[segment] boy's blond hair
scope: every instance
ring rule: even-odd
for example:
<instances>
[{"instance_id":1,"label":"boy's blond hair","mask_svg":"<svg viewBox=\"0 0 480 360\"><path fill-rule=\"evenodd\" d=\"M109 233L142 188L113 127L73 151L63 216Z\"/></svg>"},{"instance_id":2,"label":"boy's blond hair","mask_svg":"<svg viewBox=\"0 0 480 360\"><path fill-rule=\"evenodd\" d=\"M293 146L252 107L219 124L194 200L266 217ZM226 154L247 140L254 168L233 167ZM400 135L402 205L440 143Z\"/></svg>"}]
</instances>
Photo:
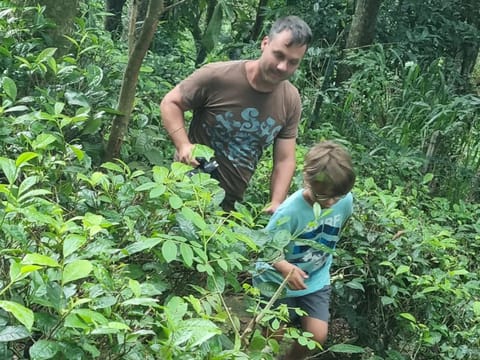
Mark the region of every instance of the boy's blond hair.
<instances>
[{"instance_id":1,"label":"boy's blond hair","mask_svg":"<svg viewBox=\"0 0 480 360\"><path fill-rule=\"evenodd\" d=\"M322 194L330 196L337 196L346 194L352 189L355 181L355 173L353 169L351 156L345 147L333 141L322 141L311 148L305 156L303 173L304 185L310 188L315 185L322 188Z\"/></svg>"}]
</instances>

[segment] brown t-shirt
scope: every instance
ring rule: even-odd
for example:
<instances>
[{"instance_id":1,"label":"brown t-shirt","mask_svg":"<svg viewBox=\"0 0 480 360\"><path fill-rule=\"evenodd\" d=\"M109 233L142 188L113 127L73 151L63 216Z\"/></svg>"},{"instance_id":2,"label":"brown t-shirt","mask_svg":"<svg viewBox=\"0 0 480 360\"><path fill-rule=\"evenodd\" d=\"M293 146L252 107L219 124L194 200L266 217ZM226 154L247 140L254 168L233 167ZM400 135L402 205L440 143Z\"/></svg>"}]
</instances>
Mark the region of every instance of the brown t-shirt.
<instances>
[{"instance_id":1,"label":"brown t-shirt","mask_svg":"<svg viewBox=\"0 0 480 360\"><path fill-rule=\"evenodd\" d=\"M296 138L301 112L301 100L297 89L288 81L281 82L271 93L260 92L252 88L247 79L245 61L228 61L208 64L197 70L179 84L185 105L193 110L193 118L188 132L191 142L207 145L214 149L216 159L219 164L218 179L226 192L233 200L241 200L247 185L265 148L272 144L276 138Z\"/></svg>"}]
</instances>

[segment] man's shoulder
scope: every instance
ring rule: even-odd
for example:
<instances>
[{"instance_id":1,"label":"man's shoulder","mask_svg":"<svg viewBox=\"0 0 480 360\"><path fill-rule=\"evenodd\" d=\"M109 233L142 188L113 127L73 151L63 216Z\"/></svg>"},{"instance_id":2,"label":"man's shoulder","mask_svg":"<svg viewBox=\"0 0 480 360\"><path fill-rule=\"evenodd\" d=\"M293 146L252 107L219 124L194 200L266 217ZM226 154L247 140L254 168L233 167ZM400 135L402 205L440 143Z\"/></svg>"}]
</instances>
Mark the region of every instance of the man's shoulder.
<instances>
[{"instance_id":1,"label":"man's shoulder","mask_svg":"<svg viewBox=\"0 0 480 360\"><path fill-rule=\"evenodd\" d=\"M202 65L201 69L202 68L207 69L213 69L218 70L225 69L240 68L245 65L246 60L232 60L230 61L221 61L213 62Z\"/></svg>"}]
</instances>

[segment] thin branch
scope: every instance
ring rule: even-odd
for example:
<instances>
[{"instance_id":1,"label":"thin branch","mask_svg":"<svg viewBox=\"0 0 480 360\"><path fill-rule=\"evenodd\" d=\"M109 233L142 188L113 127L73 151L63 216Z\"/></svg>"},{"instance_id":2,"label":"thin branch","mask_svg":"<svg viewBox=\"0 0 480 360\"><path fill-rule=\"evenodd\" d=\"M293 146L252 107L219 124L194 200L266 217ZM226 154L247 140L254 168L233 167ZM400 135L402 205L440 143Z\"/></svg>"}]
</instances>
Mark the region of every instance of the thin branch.
<instances>
[{"instance_id":1,"label":"thin branch","mask_svg":"<svg viewBox=\"0 0 480 360\"><path fill-rule=\"evenodd\" d=\"M271 298L267 304L262 310L256 317L252 319L245 329L241 337L241 340L248 344L248 339L247 341L246 336L250 334L253 330L256 324L258 324L265 315L270 309L278 298L280 297L281 293L287 284L289 279L293 273L295 269L292 268Z\"/></svg>"},{"instance_id":2,"label":"thin branch","mask_svg":"<svg viewBox=\"0 0 480 360\"><path fill-rule=\"evenodd\" d=\"M175 3L165 7L164 10L164 12L171 10L170 9L183 3L187 1L186 0L182 0L180 1L179 1Z\"/></svg>"}]
</instances>

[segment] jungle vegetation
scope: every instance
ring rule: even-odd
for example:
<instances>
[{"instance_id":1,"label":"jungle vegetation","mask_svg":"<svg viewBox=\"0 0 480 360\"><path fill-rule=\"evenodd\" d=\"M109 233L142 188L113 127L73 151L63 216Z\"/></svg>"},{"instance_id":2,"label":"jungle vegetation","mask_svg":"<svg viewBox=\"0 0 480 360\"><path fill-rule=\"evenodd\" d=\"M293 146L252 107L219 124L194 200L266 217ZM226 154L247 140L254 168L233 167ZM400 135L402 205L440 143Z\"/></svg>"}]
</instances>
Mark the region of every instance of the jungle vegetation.
<instances>
[{"instance_id":1,"label":"jungle vegetation","mask_svg":"<svg viewBox=\"0 0 480 360\"><path fill-rule=\"evenodd\" d=\"M296 340L319 352L318 359L406 360L480 359L480 289L478 255L480 248L480 67L478 61L480 41L480 12L477 0L193 0L0 0L0 359L120 359L125 360L148 359L274 359L286 341ZM258 57L259 42L274 19L285 14L297 14L310 24L315 37L293 82L299 88L304 106L297 151L299 165L291 191L301 186L301 162L307 148L323 138L341 141L353 154L358 179L354 189L355 211L334 260L331 336L323 348L296 328L289 328L283 343L261 331L263 326L278 327L286 309L265 309L257 288L251 287L250 274L256 259L275 260L288 238L279 235L272 239L262 230L269 218L263 211L269 198L270 154L266 153L250 185L245 201L229 214L221 211L222 190L207 174L184 175L191 167L172 161L173 147L162 127L158 106L162 96L193 70L207 62Z\"/></svg>"}]
</instances>

